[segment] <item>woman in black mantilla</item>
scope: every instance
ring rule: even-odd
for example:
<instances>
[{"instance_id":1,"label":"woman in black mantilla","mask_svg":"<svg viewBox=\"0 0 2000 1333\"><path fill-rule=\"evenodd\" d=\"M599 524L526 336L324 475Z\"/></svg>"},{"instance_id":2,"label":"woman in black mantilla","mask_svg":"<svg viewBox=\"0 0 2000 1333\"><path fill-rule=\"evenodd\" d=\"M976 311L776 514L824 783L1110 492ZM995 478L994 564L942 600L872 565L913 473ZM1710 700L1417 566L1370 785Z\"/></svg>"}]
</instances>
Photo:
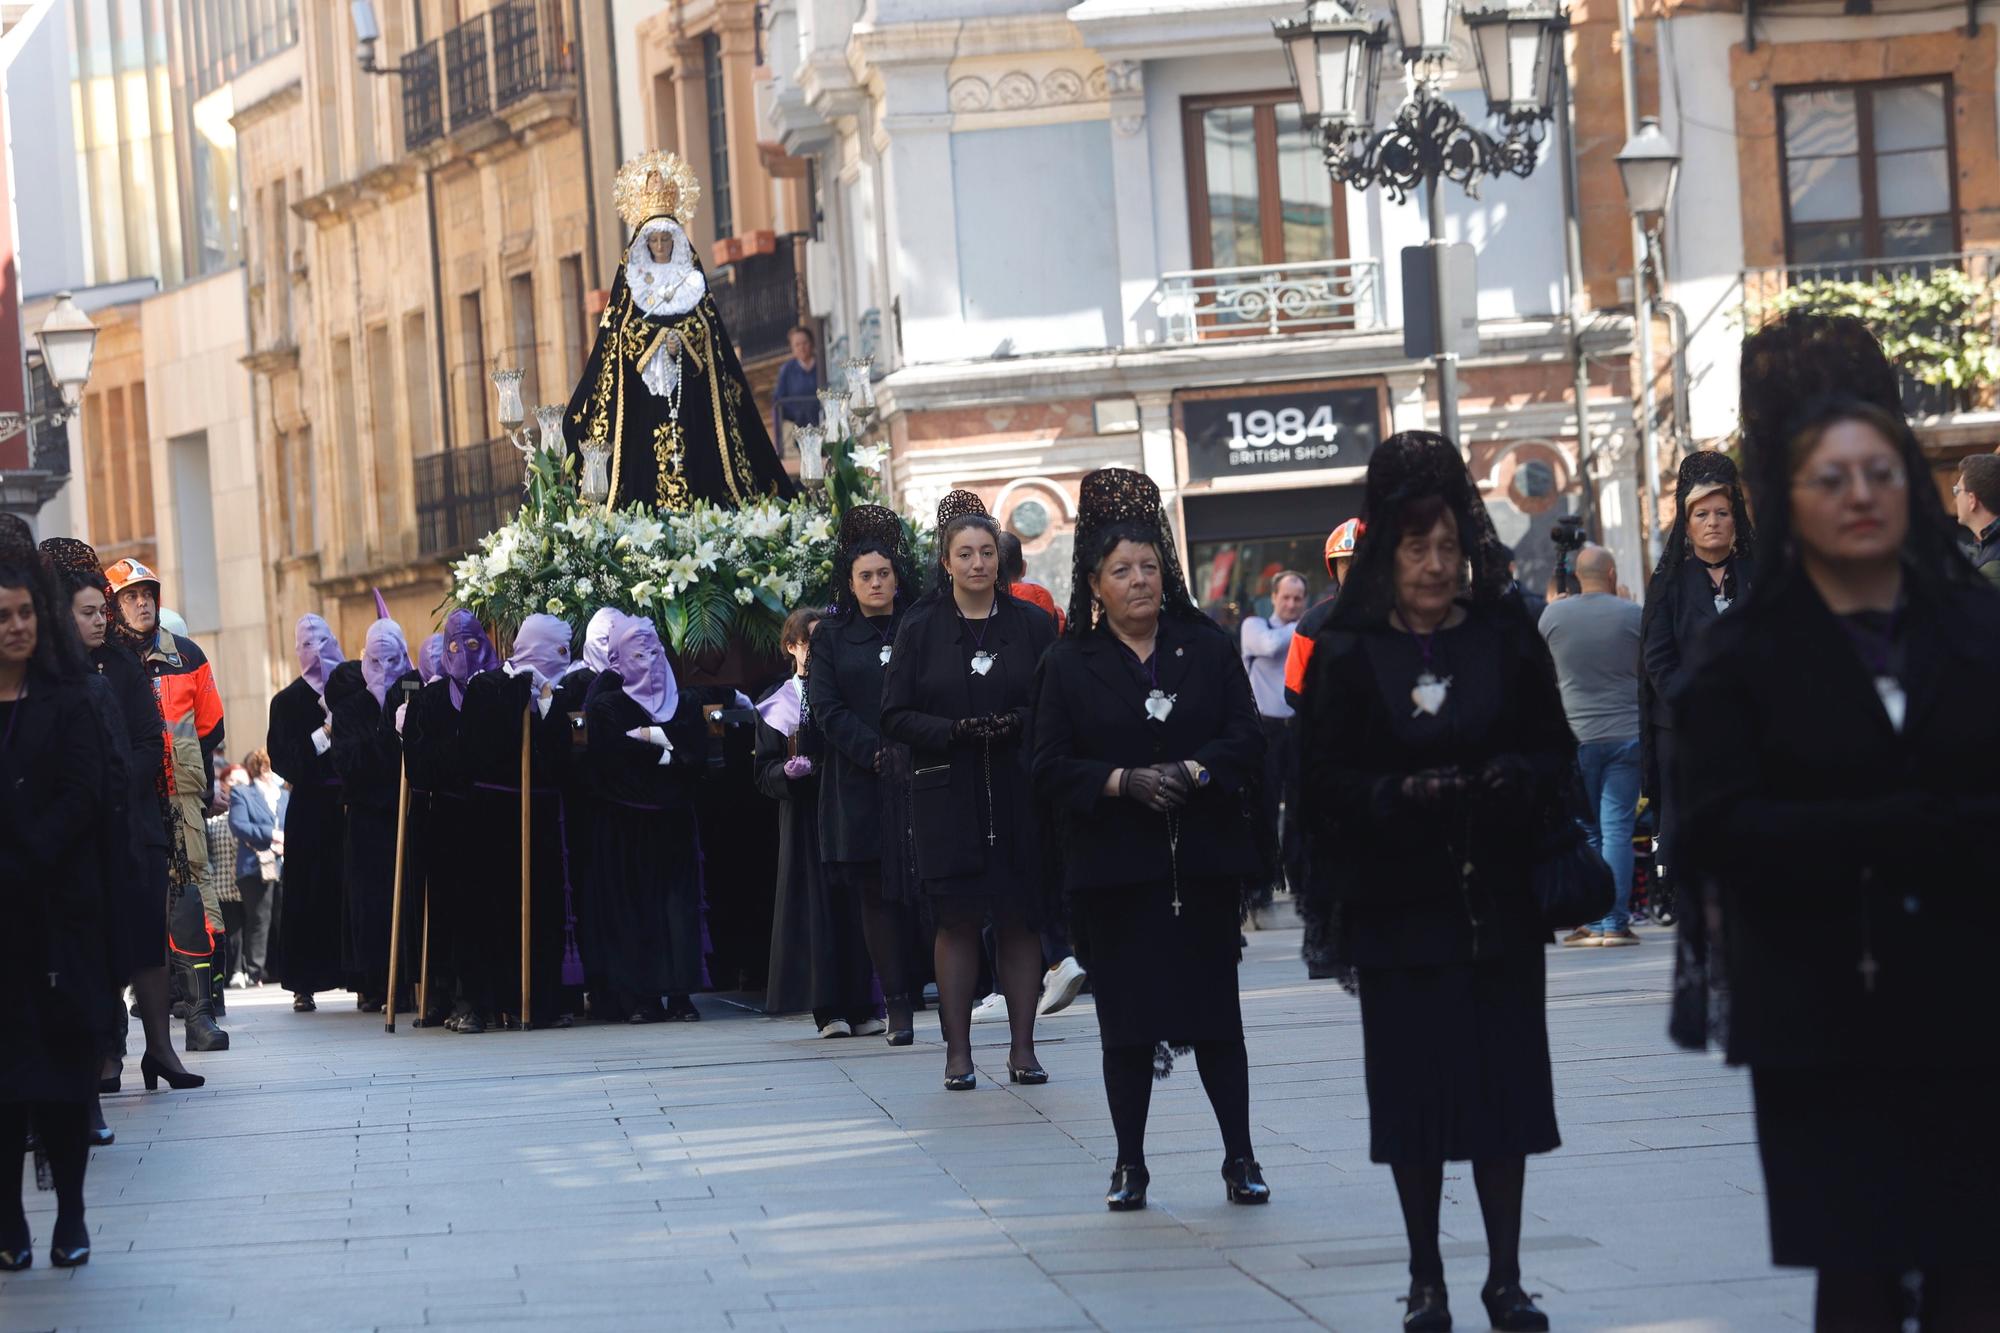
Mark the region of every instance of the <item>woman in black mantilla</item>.
<instances>
[{"instance_id":1,"label":"woman in black mantilla","mask_svg":"<svg viewBox=\"0 0 2000 1333\"><path fill-rule=\"evenodd\" d=\"M1159 1046L1193 1050L1224 1141L1223 1175L1231 1202L1258 1204L1270 1198L1250 1143L1248 1067L1238 997L1239 929L1244 887L1258 882L1259 863L1247 797L1260 771L1265 744L1242 661L1233 642L1195 607L1180 569L1155 483L1138 472L1107 467L1081 480L1068 629L1042 661L1035 703L1034 771L1038 792L1055 810L1074 935L1096 995L1106 1093L1117 1138L1117 1159L1106 1203L1114 1212L1144 1207L1149 1180L1143 1141Z\"/></svg>"},{"instance_id":2,"label":"woman in black mantilla","mask_svg":"<svg viewBox=\"0 0 2000 1333\"><path fill-rule=\"evenodd\" d=\"M1675 520L1648 584L1642 622L1640 694L1643 792L1650 800L1663 845L1661 863L1670 866L1675 852L1674 801L1669 790L1676 730L1673 700L1681 688L1700 638L1715 621L1749 591L1755 554L1755 535L1736 465L1727 454L1701 450L1686 457L1678 472Z\"/></svg>"},{"instance_id":3,"label":"woman in black mantilla","mask_svg":"<svg viewBox=\"0 0 2000 1333\"><path fill-rule=\"evenodd\" d=\"M651 152L624 164L613 189L618 212L635 233L613 284L596 341L566 412L565 435L586 473L606 465L610 507L640 503L684 511L699 499L734 508L768 497L789 498L795 490L773 446L686 231L701 194L692 170L673 153Z\"/></svg>"},{"instance_id":4,"label":"woman in black mantilla","mask_svg":"<svg viewBox=\"0 0 2000 1333\"><path fill-rule=\"evenodd\" d=\"M1674 1035L1689 1045L1717 1036L1730 1062L1750 1066L1775 1263L1819 1269L1816 1328L1963 1330L2000 1328L2000 1230L1992 1208L2000 1178L1989 1122L2000 1088L1990 957L2000 906L1983 876L2000 810L2000 693L2000 602L1959 552L1923 449L1900 413L1897 375L1868 330L1852 319L1794 314L1745 342L1741 380L1746 472L1763 531L1753 590L1707 637L1681 697L1677 777L1688 881L1701 885L1701 911L1684 911L1681 929L1706 921L1727 983L1724 1013L1698 973L1678 978Z\"/></svg>"},{"instance_id":5,"label":"woman in black mantilla","mask_svg":"<svg viewBox=\"0 0 2000 1333\"><path fill-rule=\"evenodd\" d=\"M844 514L835 565L833 612L813 635L807 683L811 715L825 742L819 781L819 849L828 884L858 908L870 957L885 996L889 1045L912 1045L914 998L920 987L920 940L911 877L902 872L908 833L892 775L898 764L907 771L907 750L881 733L882 690L901 617L919 589L905 549L901 519L886 507L861 504Z\"/></svg>"},{"instance_id":6,"label":"woman in black mantilla","mask_svg":"<svg viewBox=\"0 0 2000 1333\"><path fill-rule=\"evenodd\" d=\"M975 493L953 490L938 507L940 587L908 612L897 632L883 686L882 731L912 750L911 822L922 892L936 923L935 963L940 991L939 1017L947 1049L945 1084L951 1091L976 1088L970 1039L971 1014L978 977L981 927L990 921L998 944L1001 987L1007 999L1012 1040L1007 1062L1011 1081L1038 1085L1048 1080L1034 1052L1034 1021L1044 968L1038 927L1044 916L1046 889L1026 761L1036 664L1055 637L1052 617L1008 594L999 579L998 527Z\"/></svg>"},{"instance_id":7,"label":"woman in black mantilla","mask_svg":"<svg viewBox=\"0 0 2000 1333\"><path fill-rule=\"evenodd\" d=\"M1545 928L1532 885L1538 826L1555 805L1575 751L1547 649L1511 586L1506 557L1455 444L1431 432L1403 432L1382 443L1368 465L1363 515L1366 530L1332 616L1315 641L1301 721L1301 789L1331 871L1313 885L1334 898L1317 915L1335 924L1336 954L1357 973L1374 1160L1392 1166L1412 1252L1407 1330L1451 1327L1438 1234L1444 1163L1470 1159L1487 1235L1490 1268L1481 1294L1496 1329L1538 1331L1549 1324L1520 1286L1519 1243L1526 1156L1559 1146L1545 1018Z\"/></svg>"}]
</instances>

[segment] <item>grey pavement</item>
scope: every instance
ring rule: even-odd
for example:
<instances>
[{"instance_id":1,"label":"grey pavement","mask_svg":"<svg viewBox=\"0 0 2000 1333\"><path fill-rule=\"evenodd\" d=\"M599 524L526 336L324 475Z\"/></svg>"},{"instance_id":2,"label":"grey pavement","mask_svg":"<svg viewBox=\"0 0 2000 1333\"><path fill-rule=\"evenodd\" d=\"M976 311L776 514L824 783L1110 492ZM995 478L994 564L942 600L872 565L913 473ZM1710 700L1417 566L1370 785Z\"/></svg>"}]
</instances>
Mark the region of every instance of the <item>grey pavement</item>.
<instances>
[{"instance_id":1,"label":"grey pavement","mask_svg":"<svg viewBox=\"0 0 2000 1333\"><path fill-rule=\"evenodd\" d=\"M1004 1083L1005 1026L977 1026L978 1091L945 1093L934 1014L920 1015L917 1047L894 1051L878 1038L818 1041L806 1019L772 1019L708 996L701 1025L611 1026L465 1037L406 1026L394 1037L342 999L297 1016L277 989L230 993L231 1052L190 1058L208 1088L105 1098L118 1143L93 1155L88 1187L93 1262L68 1274L45 1266L52 1196L30 1194L38 1266L0 1279L0 1329L675 1329L887 1333L894 1330L1397 1329L1407 1253L1388 1169L1369 1163L1358 1005L1334 985L1304 979L1297 931L1254 932L1242 977L1258 1151L1276 1197L1262 1210L1228 1206L1217 1174L1221 1147L1191 1061L1156 1089L1149 1141L1152 1208L1114 1217L1100 1204L1114 1149L1089 998L1040 1025L1050 1085L1026 1090ZM1671 945L1657 930L1636 950L1550 950L1550 1030L1563 1149L1529 1164L1524 1277L1560 1329L1765 1330L1810 1323L1811 1279L1771 1268L1746 1078L1713 1058L1676 1051L1664 1036ZM1448 1275L1460 1329L1483 1328L1484 1238L1468 1167L1448 1168L1443 1218Z\"/></svg>"}]
</instances>

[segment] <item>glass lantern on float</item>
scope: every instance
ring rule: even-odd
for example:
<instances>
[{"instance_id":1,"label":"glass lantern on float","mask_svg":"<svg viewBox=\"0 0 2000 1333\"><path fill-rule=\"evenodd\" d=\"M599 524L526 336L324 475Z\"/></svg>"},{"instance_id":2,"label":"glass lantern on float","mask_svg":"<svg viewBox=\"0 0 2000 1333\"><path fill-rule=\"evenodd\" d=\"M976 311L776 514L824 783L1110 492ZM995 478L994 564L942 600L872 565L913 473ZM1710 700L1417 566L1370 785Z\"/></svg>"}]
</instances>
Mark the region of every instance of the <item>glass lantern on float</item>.
<instances>
[{"instance_id":1,"label":"glass lantern on float","mask_svg":"<svg viewBox=\"0 0 2000 1333\"><path fill-rule=\"evenodd\" d=\"M562 430L563 406L554 404L544 404L535 409L535 417L540 436L540 448L561 458L565 451L565 443Z\"/></svg>"},{"instance_id":2,"label":"glass lantern on float","mask_svg":"<svg viewBox=\"0 0 2000 1333\"><path fill-rule=\"evenodd\" d=\"M520 440L513 438L527 418L521 391L523 372L518 369L495 369L490 377L497 394L497 420L510 441L520 448Z\"/></svg>"},{"instance_id":3,"label":"glass lantern on float","mask_svg":"<svg viewBox=\"0 0 2000 1333\"><path fill-rule=\"evenodd\" d=\"M822 427L808 426L798 429L795 438L800 456L800 479L805 482L819 482L825 478L824 433Z\"/></svg>"}]
</instances>

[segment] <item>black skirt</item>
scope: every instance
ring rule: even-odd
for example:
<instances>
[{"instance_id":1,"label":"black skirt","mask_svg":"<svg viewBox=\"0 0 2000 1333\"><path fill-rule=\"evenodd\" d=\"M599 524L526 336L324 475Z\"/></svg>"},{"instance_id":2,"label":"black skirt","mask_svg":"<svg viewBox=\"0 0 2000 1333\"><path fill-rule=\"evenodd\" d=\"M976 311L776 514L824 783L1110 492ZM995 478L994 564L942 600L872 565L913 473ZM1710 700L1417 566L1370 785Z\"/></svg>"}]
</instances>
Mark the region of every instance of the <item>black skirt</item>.
<instances>
[{"instance_id":1,"label":"black skirt","mask_svg":"<svg viewBox=\"0 0 2000 1333\"><path fill-rule=\"evenodd\" d=\"M2000 1071L1965 1070L1754 1067L1752 1080L1759 1144L1766 1180L1773 1258L1776 1265L1890 1271L1990 1264L2000 1241L1993 1200L2000 1191L2000 1157L1991 1134L1992 1108L2000 1097Z\"/></svg>"},{"instance_id":2,"label":"black skirt","mask_svg":"<svg viewBox=\"0 0 2000 1333\"><path fill-rule=\"evenodd\" d=\"M701 863L694 815L685 808L642 807L613 800L600 803L592 819L594 896L605 983L618 1003L652 1005L662 996L702 991L708 985ZM600 1012L596 996L591 1011Z\"/></svg>"},{"instance_id":3,"label":"black skirt","mask_svg":"<svg viewBox=\"0 0 2000 1333\"><path fill-rule=\"evenodd\" d=\"M124 883L110 886L111 953L114 979L120 986L136 971L163 966L167 960L167 906L170 890L169 853L166 847L148 845L137 848L136 859L141 873Z\"/></svg>"},{"instance_id":4,"label":"black skirt","mask_svg":"<svg viewBox=\"0 0 2000 1333\"><path fill-rule=\"evenodd\" d=\"M1173 887L1166 882L1110 887L1075 894L1073 905L1079 951L1091 978L1102 1042L1105 1047L1152 1046L1163 1041L1176 1048L1205 1042L1243 1039L1238 990L1239 893L1234 881L1208 879L1182 882L1180 915L1173 913Z\"/></svg>"},{"instance_id":5,"label":"black skirt","mask_svg":"<svg viewBox=\"0 0 2000 1333\"><path fill-rule=\"evenodd\" d=\"M836 888L819 858L817 791L809 788L800 797L779 802L780 836L773 925L767 974L765 1009L769 1014L808 1011L853 1022L874 1016L873 973L862 931L860 895Z\"/></svg>"},{"instance_id":6,"label":"black skirt","mask_svg":"<svg viewBox=\"0 0 2000 1333\"><path fill-rule=\"evenodd\" d=\"M1547 1152L1559 1146L1545 1018L1545 958L1538 947L1510 951L1492 959L1434 966L1358 969L1373 1162L1425 1166L1449 1160L1480 1160Z\"/></svg>"}]
</instances>

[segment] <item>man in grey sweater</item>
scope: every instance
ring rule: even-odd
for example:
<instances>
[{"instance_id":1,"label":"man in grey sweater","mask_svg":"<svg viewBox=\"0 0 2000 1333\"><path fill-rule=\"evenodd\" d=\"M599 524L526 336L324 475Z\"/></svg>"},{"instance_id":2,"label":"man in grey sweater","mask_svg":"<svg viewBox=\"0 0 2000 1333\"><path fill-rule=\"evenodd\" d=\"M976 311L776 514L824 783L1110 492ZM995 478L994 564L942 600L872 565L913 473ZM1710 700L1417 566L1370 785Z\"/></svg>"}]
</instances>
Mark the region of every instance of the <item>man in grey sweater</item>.
<instances>
[{"instance_id":1,"label":"man in grey sweater","mask_svg":"<svg viewBox=\"0 0 2000 1333\"><path fill-rule=\"evenodd\" d=\"M1642 610L1618 595L1615 562L1605 547L1591 545L1577 552L1575 574L1581 592L1550 603L1538 625L1553 654L1567 717L1579 743L1578 756L1593 822L1588 828L1591 844L1612 868L1616 890L1612 911L1601 921L1577 929L1562 941L1567 947L1637 945L1640 941L1630 928L1630 904L1634 874L1632 842L1640 785L1639 671Z\"/></svg>"}]
</instances>

